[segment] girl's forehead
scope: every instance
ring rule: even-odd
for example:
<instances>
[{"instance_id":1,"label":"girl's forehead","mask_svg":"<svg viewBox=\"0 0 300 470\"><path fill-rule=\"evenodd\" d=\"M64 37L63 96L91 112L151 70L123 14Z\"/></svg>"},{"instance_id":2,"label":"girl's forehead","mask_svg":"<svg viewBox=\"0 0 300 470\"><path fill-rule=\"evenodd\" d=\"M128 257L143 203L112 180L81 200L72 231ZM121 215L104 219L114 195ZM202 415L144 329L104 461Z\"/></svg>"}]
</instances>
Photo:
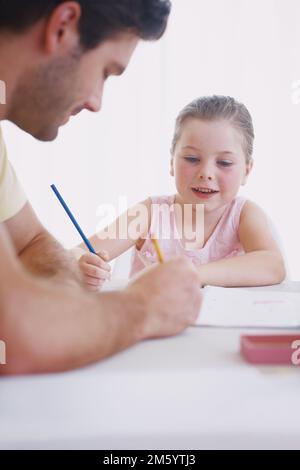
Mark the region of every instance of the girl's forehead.
<instances>
[{"instance_id":1,"label":"girl's forehead","mask_svg":"<svg viewBox=\"0 0 300 470\"><path fill-rule=\"evenodd\" d=\"M228 150L233 149L237 150L242 146L242 134L234 127L230 121L226 120L220 120L206 121L194 118L190 118L183 123L180 135L180 146L182 147L190 145L195 146L199 146L199 149L207 147L223 147L228 147Z\"/></svg>"}]
</instances>

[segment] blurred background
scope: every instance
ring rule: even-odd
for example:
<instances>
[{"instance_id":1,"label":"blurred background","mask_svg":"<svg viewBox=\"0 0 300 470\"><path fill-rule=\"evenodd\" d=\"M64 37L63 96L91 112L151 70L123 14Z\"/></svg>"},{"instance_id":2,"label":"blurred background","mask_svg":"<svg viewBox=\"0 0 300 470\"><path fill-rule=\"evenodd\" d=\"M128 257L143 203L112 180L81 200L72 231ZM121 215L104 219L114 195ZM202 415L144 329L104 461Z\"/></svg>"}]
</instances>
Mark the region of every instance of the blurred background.
<instances>
[{"instance_id":1,"label":"blurred background","mask_svg":"<svg viewBox=\"0 0 300 470\"><path fill-rule=\"evenodd\" d=\"M54 143L39 143L7 122L2 126L10 158L16 169L31 202L43 223L67 248L81 242L49 188L51 182L57 185L87 233L93 233L99 223L98 207L102 204L114 204L117 210L120 197L126 197L130 205L150 195L174 193L173 179L169 176L169 151L176 115L183 106L196 97L209 94L222 94L231 95L245 103L253 117L256 136L254 156L255 164L253 172L241 193L258 203L269 215L277 227L285 247L292 279L300 279L300 224L298 220L300 194L300 0L173 0L173 9L167 33L160 42L141 44L122 78L109 78L105 88L102 113L95 115L84 111L60 131L59 137Z\"/></svg>"}]
</instances>

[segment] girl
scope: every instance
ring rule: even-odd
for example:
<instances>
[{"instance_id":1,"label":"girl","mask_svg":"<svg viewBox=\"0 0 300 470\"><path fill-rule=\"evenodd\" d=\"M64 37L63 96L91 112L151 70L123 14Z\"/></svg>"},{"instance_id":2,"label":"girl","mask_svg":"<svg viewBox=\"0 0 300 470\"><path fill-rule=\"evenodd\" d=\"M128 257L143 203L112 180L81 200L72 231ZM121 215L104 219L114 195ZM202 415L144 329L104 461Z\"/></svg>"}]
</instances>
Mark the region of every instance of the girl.
<instances>
[{"instance_id":1,"label":"girl","mask_svg":"<svg viewBox=\"0 0 300 470\"><path fill-rule=\"evenodd\" d=\"M92 289L99 288L110 275L108 262L134 246L130 277L132 277L147 266L157 262L157 256L151 242L151 233L156 235L165 257L184 256L189 257L199 271L199 284L204 285L212 285L228 287L269 285L282 282L285 277L284 261L279 248L273 236L266 216L256 204L237 195L240 186L245 184L253 165L252 157L254 134L251 116L245 106L231 97L220 96L198 98L186 106L177 117L171 149L170 173L175 179L177 193L172 196L151 197L128 211L116 220L114 224L102 232L91 237L91 242L98 254L84 253L78 261L87 286Z\"/></svg>"}]
</instances>

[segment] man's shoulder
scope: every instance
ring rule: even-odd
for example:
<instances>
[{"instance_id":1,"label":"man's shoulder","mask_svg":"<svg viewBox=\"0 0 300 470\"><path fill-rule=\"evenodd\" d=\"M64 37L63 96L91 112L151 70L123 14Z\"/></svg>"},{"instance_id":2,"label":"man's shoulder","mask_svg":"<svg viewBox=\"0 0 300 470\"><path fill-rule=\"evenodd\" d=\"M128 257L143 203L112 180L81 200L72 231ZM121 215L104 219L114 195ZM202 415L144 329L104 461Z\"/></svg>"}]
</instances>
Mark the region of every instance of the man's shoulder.
<instances>
[{"instance_id":1,"label":"man's shoulder","mask_svg":"<svg viewBox=\"0 0 300 470\"><path fill-rule=\"evenodd\" d=\"M3 222L9 219L18 213L24 206L27 200L26 196L21 186L13 167L9 162L1 128L0 129L0 222Z\"/></svg>"}]
</instances>

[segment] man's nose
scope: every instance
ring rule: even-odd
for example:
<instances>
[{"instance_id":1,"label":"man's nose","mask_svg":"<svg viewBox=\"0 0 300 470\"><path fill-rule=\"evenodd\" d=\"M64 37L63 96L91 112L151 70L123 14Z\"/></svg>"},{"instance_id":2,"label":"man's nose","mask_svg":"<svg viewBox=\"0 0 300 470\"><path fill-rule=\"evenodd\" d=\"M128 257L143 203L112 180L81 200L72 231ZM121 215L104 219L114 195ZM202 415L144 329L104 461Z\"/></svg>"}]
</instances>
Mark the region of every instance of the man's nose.
<instances>
[{"instance_id":1,"label":"man's nose","mask_svg":"<svg viewBox=\"0 0 300 470\"><path fill-rule=\"evenodd\" d=\"M101 92L95 93L89 97L90 98L86 101L85 106L86 109L92 112L99 112L101 108L102 102L102 89Z\"/></svg>"}]
</instances>

